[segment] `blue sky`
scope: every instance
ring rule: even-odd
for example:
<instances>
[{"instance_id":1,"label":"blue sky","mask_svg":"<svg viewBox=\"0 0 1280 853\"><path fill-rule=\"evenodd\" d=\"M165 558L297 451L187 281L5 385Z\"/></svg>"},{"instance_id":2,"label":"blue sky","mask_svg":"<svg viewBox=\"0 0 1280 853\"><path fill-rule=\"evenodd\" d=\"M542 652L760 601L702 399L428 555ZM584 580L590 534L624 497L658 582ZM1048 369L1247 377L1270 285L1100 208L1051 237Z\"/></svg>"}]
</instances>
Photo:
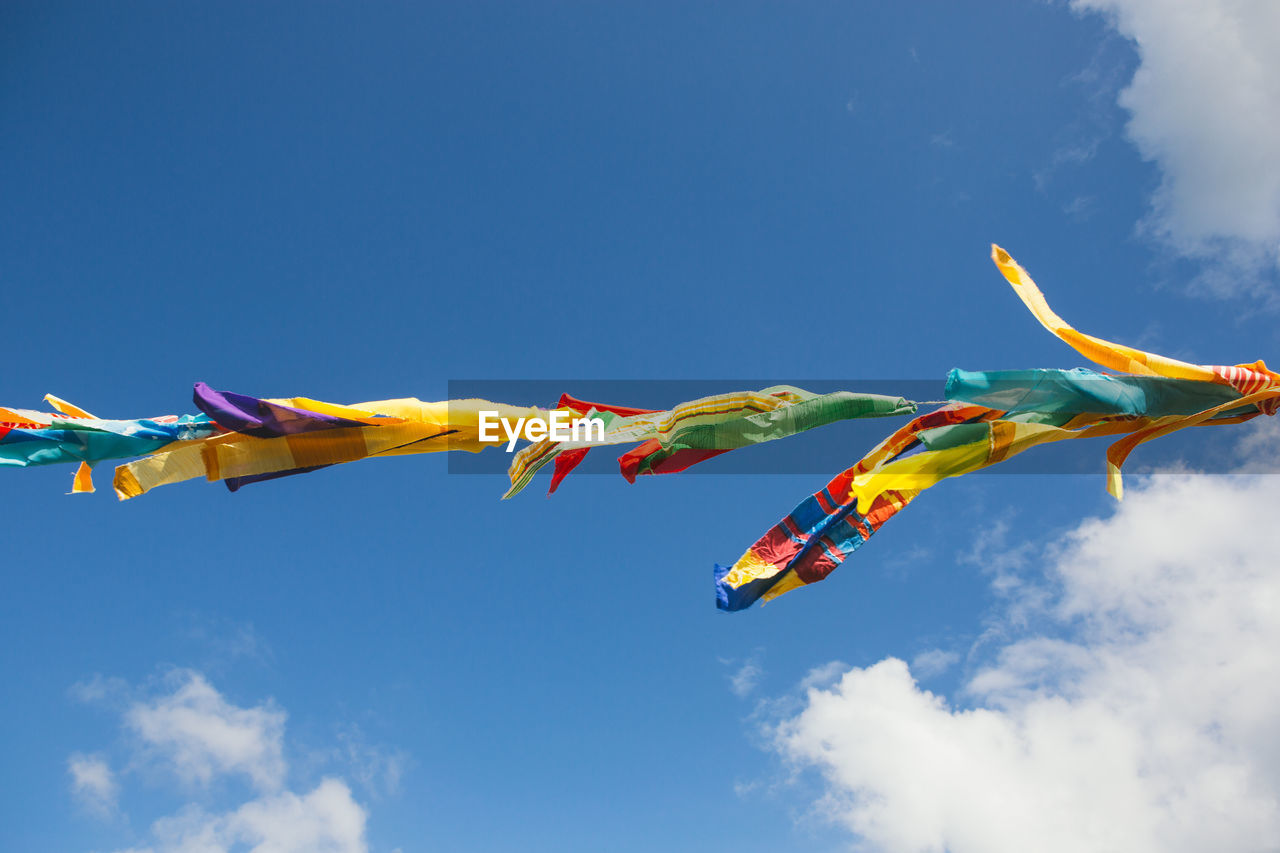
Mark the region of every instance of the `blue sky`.
<instances>
[{"instance_id":1,"label":"blue sky","mask_svg":"<svg viewBox=\"0 0 1280 853\"><path fill-rule=\"evenodd\" d=\"M190 412L193 381L257 396L307 396L335 402L444 395L459 379L601 379L797 380L942 380L949 368L1077 367L1081 360L1027 316L987 257L997 241L1032 271L1058 311L1085 331L1196 362L1237 363L1273 354L1280 215L1274 9L1264 2L1205 0L1165 16L1153 0L1082 3L682 4L6 3L0 15L0 282L9 366L0 404L34 408L51 392L106 418ZM826 476L575 477L548 501L538 487L503 503L504 477L451 475L444 458L412 457L350 465L239 491L190 482L129 502L67 495L70 470L6 470L0 484L8 519L0 612L4 750L0 848L37 851L247 850L424 851L1000 849L956 814L988 815L971 791L1033 791L1000 838L1020 848L1174 849L1155 804L1187 796L1198 825L1268 837L1280 782L1248 757L1272 754L1264 719L1274 709L1268 614L1237 621L1240 602L1271 600L1264 481L1153 479L1117 511L1098 478L990 475L945 484L921 499L827 581L742 614L715 612L710 566L731 560ZM1134 764L1094 770L1117 784L1116 838L1065 835L1036 816L1075 815L1074 828L1097 823L1095 776L1056 763L1081 738ZM1172 686L1208 678L1176 651L1190 644L1251 663L1219 685L1237 703L1191 711ZM968 727L995 719L1027 748L1006 762ZM1106 725L1037 726L1047 708L1109 708ZM840 471L869 448L811 440L818 470ZM1210 525L1178 514L1208 499L1235 510ZM1187 541L1159 559L1131 543ZM1207 747L1185 733L1213 725L1226 734ZM1266 430L1251 432L1241 454L1270 446ZM1119 625L1137 625L1145 646L1117 638ZM1119 688L1143 682L1154 705ZM1134 732L1169 732L1160 748Z\"/></svg>"}]
</instances>

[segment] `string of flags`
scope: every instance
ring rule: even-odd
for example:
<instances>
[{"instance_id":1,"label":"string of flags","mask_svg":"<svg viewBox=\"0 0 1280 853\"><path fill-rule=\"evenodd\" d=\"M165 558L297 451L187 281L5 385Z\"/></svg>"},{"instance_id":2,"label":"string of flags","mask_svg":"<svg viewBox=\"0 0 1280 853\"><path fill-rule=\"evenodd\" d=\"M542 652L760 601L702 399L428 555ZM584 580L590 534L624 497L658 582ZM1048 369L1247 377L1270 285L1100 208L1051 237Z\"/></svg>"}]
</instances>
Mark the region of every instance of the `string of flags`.
<instances>
[{"instance_id":1,"label":"string of flags","mask_svg":"<svg viewBox=\"0 0 1280 853\"><path fill-rule=\"evenodd\" d=\"M550 495L595 447L633 445L619 459L620 473L631 483L637 476L675 473L724 453L850 419L915 416L771 527L730 566L714 566L717 607L733 612L823 579L921 493L946 479L988 468L1042 444L1103 436L1114 439L1106 453L1106 488L1117 499L1123 498L1122 466L1137 445L1185 428L1240 423L1280 408L1280 377L1261 361L1231 366L1194 365L1080 333L1052 311L1037 285L1007 252L993 244L993 262L1040 324L1106 373L1084 368L971 372L953 369L947 377L944 401L930 412L906 398L842 391L820 395L789 385L709 396L660 411L585 401L564 394L552 408L522 407L476 399L426 402L411 398L338 405L306 398L264 399L222 391L197 382L192 399L199 413L123 420L99 418L51 394L45 397L53 412L0 407L0 467L78 463L71 492L94 492L93 468L114 461L113 491L124 501L162 486L201 477L236 490L246 485L373 457L452 451L477 452L525 437L530 442L511 458L507 499L525 489L540 470L551 464Z\"/></svg>"}]
</instances>

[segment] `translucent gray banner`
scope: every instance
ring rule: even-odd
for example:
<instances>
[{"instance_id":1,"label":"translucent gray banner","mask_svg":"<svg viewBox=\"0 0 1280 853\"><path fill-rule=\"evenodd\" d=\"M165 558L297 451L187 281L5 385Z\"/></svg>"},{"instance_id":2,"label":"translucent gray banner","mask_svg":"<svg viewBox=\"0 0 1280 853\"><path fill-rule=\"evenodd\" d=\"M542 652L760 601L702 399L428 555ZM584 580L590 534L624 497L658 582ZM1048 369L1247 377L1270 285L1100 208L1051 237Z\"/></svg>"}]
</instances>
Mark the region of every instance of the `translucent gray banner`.
<instances>
[{"instance_id":1,"label":"translucent gray banner","mask_svg":"<svg viewBox=\"0 0 1280 853\"><path fill-rule=\"evenodd\" d=\"M704 397L739 391L755 391L786 384L817 393L847 391L905 398L919 403L922 414L944 401L944 382L936 378L927 380L810 379L650 380L555 379L551 380L476 379L450 380L447 391L451 400L478 398L508 405L554 408L564 392L581 401L659 410ZM791 474L829 476L855 463L882 439L909 421L909 415L840 421L782 439L734 450L691 467L683 475ZM1236 447L1250 425L1219 425L1185 429L1139 446L1125 465L1126 474L1189 470L1205 473L1273 473L1270 457L1250 463L1242 458ZM1105 451L1114 438L1096 438L1055 442L1038 446L983 471L992 475L1101 475L1105 470ZM448 453L448 472L458 474L492 474L505 472L512 459L504 440L481 453ZM575 471L574 476L600 474L618 476L618 457L635 445L596 447ZM528 443L520 440L517 451Z\"/></svg>"}]
</instances>

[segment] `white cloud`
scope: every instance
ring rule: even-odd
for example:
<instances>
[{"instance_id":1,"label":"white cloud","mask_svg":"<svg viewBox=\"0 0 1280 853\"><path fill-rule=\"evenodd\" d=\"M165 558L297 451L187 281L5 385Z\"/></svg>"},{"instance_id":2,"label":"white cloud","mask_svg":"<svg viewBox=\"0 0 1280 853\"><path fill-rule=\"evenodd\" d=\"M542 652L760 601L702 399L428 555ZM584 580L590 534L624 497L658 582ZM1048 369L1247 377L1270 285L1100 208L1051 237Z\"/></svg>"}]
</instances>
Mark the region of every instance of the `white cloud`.
<instances>
[{"instance_id":1,"label":"white cloud","mask_svg":"<svg viewBox=\"0 0 1280 853\"><path fill-rule=\"evenodd\" d=\"M124 680L117 678L108 678L96 673L90 679L75 683L69 689L69 695L76 700L88 704L102 704L119 702L129 694L129 687Z\"/></svg>"},{"instance_id":2,"label":"white cloud","mask_svg":"<svg viewBox=\"0 0 1280 853\"><path fill-rule=\"evenodd\" d=\"M1105 13L1118 31L1135 43L1141 63L1118 101L1131 115L1126 131L1143 157L1158 164L1163 176L1146 226L1184 255L1213 258L1236 270L1275 270L1280 258L1280 134L1280 4L1272 0L1201 0L1171 3L1166 0L1073 0L1074 9Z\"/></svg>"},{"instance_id":3,"label":"white cloud","mask_svg":"<svg viewBox=\"0 0 1280 853\"><path fill-rule=\"evenodd\" d=\"M960 656L957 652L940 649L932 649L916 654L911 663L911 670L919 676L926 678L940 674L959 661Z\"/></svg>"},{"instance_id":4,"label":"white cloud","mask_svg":"<svg viewBox=\"0 0 1280 853\"><path fill-rule=\"evenodd\" d=\"M965 687L963 709L918 686L905 663L891 658L869 667L848 669L832 687L807 689L805 704L774 729L776 747L790 762L822 771L827 793L819 807L877 851L1007 851L1241 851L1273 849L1280 827L1280 649L1280 528L1272 517L1280 499L1280 478L1180 477L1159 478L1131 493L1110 518L1085 521L1047 552L1047 583L1061 592L1050 600L1039 597L1039 628L1002 642Z\"/></svg>"},{"instance_id":5,"label":"white cloud","mask_svg":"<svg viewBox=\"0 0 1280 853\"><path fill-rule=\"evenodd\" d=\"M1093 196L1076 196L1070 202L1063 206L1063 212L1076 221L1084 221L1090 218L1096 209L1097 199Z\"/></svg>"},{"instance_id":6,"label":"white cloud","mask_svg":"<svg viewBox=\"0 0 1280 853\"><path fill-rule=\"evenodd\" d=\"M1240 439L1236 443L1236 453L1243 461L1240 471L1252 474L1271 474L1280 473L1280 420L1274 417L1256 419L1245 427Z\"/></svg>"},{"instance_id":7,"label":"white cloud","mask_svg":"<svg viewBox=\"0 0 1280 853\"><path fill-rule=\"evenodd\" d=\"M137 736L127 766L153 761L183 780L208 784L225 777L246 776L257 790L248 800L226 810L207 810L211 791L196 788L197 801L152 822L148 844L123 853L367 853L365 834L367 815L344 780L327 776L305 794L285 788L287 772L283 744L286 714L270 701L248 709L229 703L200 672L182 670L170 674L166 693L122 706L125 725ZM120 785L102 757L76 754L67 762L74 790L87 804L106 814L113 811ZM339 738L346 749L333 752L348 759L357 777L370 783L379 779L388 791L395 788L406 756L367 744L355 729L353 734ZM90 698L103 698L103 690L80 691Z\"/></svg>"},{"instance_id":8,"label":"white cloud","mask_svg":"<svg viewBox=\"0 0 1280 853\"><path fill-rule=\"evenodd\" d=\"M196 612L184 614L187 637L205 647L208 655L208 669L224 669L230 664L241 664L246 661L269 666L274 660L274 653L270 645L251 623L240 622Z\"/></svg>"},{"instance_id":9,"label":"white cloud","mask_svg":"<svg viewBox=\"0 0 1280 853\"><path fill-rule=\"evenodd\" d=\"M229 703L198 673L184 669L171 675L176 685L173 692L146 702L135 703L126 713L126 722L158 758L185 780L208 784L216 774L243 773L261 790L275 790L281 785L285 770L282 748L285 713L269 703L253 708L239 708Z\"/></svg>"},{"instance_id":10,"label":"white cloud","mask_svg":"<svg viewBox=\"0 0 1280 853\"><path fill-rule=\"evenodd\" d=\"M115 812L118 794L118 787L113 773L107 762L99 756L88 756L76 753L68 758L68 771L71 777L72 791L83 805L90 811L100 816L108 816Z\"/></svg>"},{"instance_id":11,"label":"white cloud","mask_svg":"<svg viewBox=\"0 0 1280 853\"><path fill-rule=\"evenodd\" d=\"M347 785L338 779L324 779L312 792L302 795L286 792L253 800L228 813L210 816L197 807L189 807L175 815L157 820L151 829L155 842L152 847L120 853L228 853L247 849L248 853L365 853L367 847L364 837L366 813L354 800Z\"/></svg>"},{"instance_id":12,"label":"white cloud","mask_svg":"<svg viewBox=\"0 0 1280 853\"><path fill-rule=\"evenodd\" d=\"M811 688L825 687L837 681L847 669L849 665L837 660L821 665L810 670L799 685L801 690L807 690Z\"/></svg>"},{"instance_id":13,"label":"white cloud","mask_svg":"<svg viewBox=\"0 0 1280 853\"><path fill-rule=\"evenodd\" d=\"M754 658L750 658L741 665L730 677L730 686L733 693L740 698L744 698L755 689L763 673L761 668Z\"/></svg>"},{"instance_id":14,"label":"white cloud","mask_svg":"<svg viewBox=\"0 0 1280 853\"><path fill-rule=\"evenodd\" d=\"M394 795L399 791L399 785L409 761L409 757L404 751L370 743L360 728L353 724L338 732L339 747L335 754L348 767L351 777L369 794L374 797L384 794Z\"/></svg>"}]
</instances>

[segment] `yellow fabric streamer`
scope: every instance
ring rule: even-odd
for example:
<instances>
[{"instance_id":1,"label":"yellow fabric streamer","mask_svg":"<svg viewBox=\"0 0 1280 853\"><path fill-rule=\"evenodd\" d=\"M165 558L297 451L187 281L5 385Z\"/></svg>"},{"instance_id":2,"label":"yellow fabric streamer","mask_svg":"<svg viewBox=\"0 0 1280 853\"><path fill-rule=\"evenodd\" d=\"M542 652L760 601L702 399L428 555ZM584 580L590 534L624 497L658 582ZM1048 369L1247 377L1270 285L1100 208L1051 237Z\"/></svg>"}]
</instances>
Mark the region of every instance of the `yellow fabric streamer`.
<instances>
[{"instance_id":1,"label":"yellow fabric streamer","mask_svg":"<svg viewBox=\"0 0 1280 853\"><path fill-rule=\"evenodd\" d=\"M96 491L92 481L92 470L88 463L81 461L74 476L71 494L83 494L92 493ZM95 416L76 406L51 394L46 394L44 398L56 411L69 417L94 419Z\"/></svg>"},{"instance_id":2,"label":"yellow fabric streamer","mask_svg":"<svg viewBox=\"0 0 1280 853\"><path fill-rule=\"evenodd\" d=\"M850 488L850 497L856 498L858 512L866 515L877 497L889 490L917 494L945 479L969 473L994 465L1035 446L1056 441L1131 433L1154 423L1148 418L1082 416L1063 426L1005 420L991 420L985 439L939 450L925 451L900 458L853 477ZM1157 419L1161 422L1174 419Z\"/></svg>"},{"instance_id":3,"label":"yellow fabric streamer","mask_svg":"<svg viewBox=\"0 0 1280 853\"><path fill-rule=\"evenodd\" d=\"M512 419L546 416L545 410L505 405L477 399L430 402L410 398L369 402L343 406L301 398L270 401L291 407L358 421L364 426L339 428L264 439L235 432L169 446L164 451L116 468L114 488L121 500L133 498L154 488L199 477L213 481L349 462L375 456L393 456L445 451L477 452L494 444L479 440L479 412L497 412L497 417Z\"/></svg>"},{"instance_id":4,"label":"yellow fabric streamer","mask_svg":"<svg viewBox=\"0 0 1280 853\"><path fill-rule=\"evenodd\" d=\"M1221 424L1238 423L1252 419L1257 414L1247 414L1234 417L1211 420L1217 414L1251 404L1261 407L1268 402L1274 402L1280 399L1280 388L1269 388L1193 415L1161 418L1146 427L1135 431L1112 445L1107 451L1107 485L1109 493L1118 500L1123 498L1123 485L1121 477L1121 467L1134 448L1143 443L1187 427L1207 424Z\"/></svg>"},{"instance_id":5,"label":"yellow fabric streamer","mask_svg":"<svg viewBox=\"0 0 1280 853\"><path fill-rule=\"evenodd\" d=\"M992 259L1022 301L1043 326L1082 355L1099 365L1132 374L1211 382L1233 387L1243 395L1241 399L1193 415L1161 418L1147 425L1134 429L1130 435L1112 445L1107 454L1107 489L1116 499L1123 499L1123 486L1120 468L1131 451L1140 444L1186 427L1208 423L1238 423L1257 415L1246 415L1236 418L1211 420L1217 414L1251 404L1256 405L1260 413L1275 414L1280 403L1280 375L1268 369L1263 361L1231 366L1196 365L1114 343L1077 331L1051 309L1042 293L1024 269L1001 247L992 243Z\"/></svg>"},{"instance_id":6,"label":"yellow fabric streamer","mask_svg":"<svg viewBox=\"0 0 1280 853\"><path fill-rule=\"evenodd\" d=\"M79 418L88 418L92 419L96 417L74 405L51 394L46 394L44 398L55 410L70 417Z\"/></svg>"},{"instance_id":7,"label":"yellow fabric streamer","mask_svg":"<svg viewBox=\"0 0 1280 853\"><path fill-rule=\"evenodd\" d=\"M1044 327L1091 361L1108 368L1133 374L1205 381L1231 385L1247 395L1268 385L1280 383L1280 374L1270 371L1262 361L1228 367L1197 365L1117 344L1077 331L1051 309L1042 293L1024 269L1001 247L992 243L992 260L1023 302Z\"/></svg>"},{"instance_id":8,"label":"yellow fabric streamer","mask_svg":"<svg viewBox=\"0 0 1280 853\"><path fill-rule=\"evenodd\" d=\"M79 465L73 480L72 494L93 493L96 491L92 481L92 470L88 463L82 461Z\"/></svg>"}]
</instances>

